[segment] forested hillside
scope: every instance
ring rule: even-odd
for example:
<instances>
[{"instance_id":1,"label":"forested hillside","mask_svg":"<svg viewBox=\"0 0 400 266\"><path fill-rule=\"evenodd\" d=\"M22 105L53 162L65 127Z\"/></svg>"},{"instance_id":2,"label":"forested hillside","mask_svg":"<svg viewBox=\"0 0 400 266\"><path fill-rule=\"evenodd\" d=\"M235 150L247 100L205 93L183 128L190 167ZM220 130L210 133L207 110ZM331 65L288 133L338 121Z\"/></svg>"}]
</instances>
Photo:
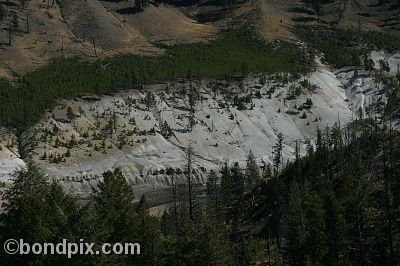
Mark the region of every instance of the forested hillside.
<instances>
[{"instance_id":1,"label":"forested hillside","mask_svg":"<svg viewBox=\"0 0 400 266\"><path fill-rule=\"evenodd\" d=\"M273 73L282 72L301 73L307 71L308 67L303 61L305 57L305 52L295 45L286 43L266 43L250 28L245 27L226 32L218 39L208 44L195 44L177 45L169 47L164 55L159 57L121 56L93 62L89 62L76 59L58 60L45 67L39 69L15 80L15 87L8 82L0 80L0 125L24 129L32 125L41 118L45 110L54 107L57 99L69 99L80 96L95 94L100 95L122 89L142 87L146 84L181 78L199 79L204 78L230 79L234 75L244 75L250 73Z\"/></svg>"},{"instance_id":2,"label":"forested hillside","mask_svg":"<svg viewBox=\"0 0 400 266\"><path fill-rule=\"evenodd\" d=\"M0 250L0 265L147 265L151 266L304 265L400 265L400 5L400 0L287 0L283 1L255 0L128 0L47 0L0 0L0 248L9 239L22 239L27 243L91 242L100 245L104 243L140 243L141 255L61 255L7 254Z\"/></svg>"},{"instance_id":3,"label":"forested hillside","mask_svg":"<svg viewBox=\"0 0 400 266\"><path fill-rule=\"evenodd\" d=\"M174 189L171 195L174 200L168 212L159 219L149 216L146 209L146 198L142 198L135 208L130 207L134 196L119 170L103 173L104 181L99 185L95 195L83 206L64 193L56 183L49 184L34 165L16 174L15 184L6 194L7 204L1 218L1 239L14 238L24 238L26 242L56 242L63 238L74 239L84 238L97 243L137 241L141 243L143 252L142 256L76 256L69 260L61 256L29 256L32 265L49 265L66 262L70 265L95 265L99 263L127 265L134 262L143 265L283 265L395 265L399 263L400 226L399 221L400 182L399 177L400 134L385 123L378 123L371 119L354 121L349 127L336 126L318 131L316 147L310 145L306 156L284 165L281 160L282 138L273 146L274 164L265 166L261 172L253 153L249 154L246 169L241 169L238 164L224 165L219 173L211 171L208 176L206 201L192 195L194 187L173 184ZM2 258L4 265L10 265L27 260L26 256L7 256Z\"/></svg>"},{"instance_id":4,"label":"forested hillside","mask_svg":"<svg viewBox=\"0 0 400 266\"><path fill-rule=\"evenodd\" d=\"M278 258L292 265L395 265L399 263L400 234L399 214L400 186L399 173L399 132L384 124L379 125L372 120L355 121L347 128L336 127L318 132L316 148L310 147L307 156L288 164L282 172L267 182L254 189L245 202L251 206L244 209L246 219L243 223L247 225L247 230L268 241L274 248L268 252L272 261ZM256 230L249 225L258 225Z\"/></svg>"}]
</instances>

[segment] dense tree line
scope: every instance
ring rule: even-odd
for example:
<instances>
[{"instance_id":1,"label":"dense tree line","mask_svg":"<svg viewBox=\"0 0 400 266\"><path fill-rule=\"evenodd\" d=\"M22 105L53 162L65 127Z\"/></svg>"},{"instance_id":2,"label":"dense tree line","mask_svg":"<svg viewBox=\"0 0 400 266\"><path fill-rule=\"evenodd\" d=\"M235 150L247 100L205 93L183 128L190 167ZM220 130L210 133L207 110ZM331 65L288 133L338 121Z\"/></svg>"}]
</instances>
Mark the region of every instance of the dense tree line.
<instances>
[{"instance_id":1,"label":"dense tree line","mask_svg":"<svg viewBox=\"0 0 400 266\"><path fill-rule=\"evenodd\" d=\"M349 127L343 128L338 124L324 130L318 130L315 146L308 142L307 155L303 157L297 155L295 161L282 165L282 137L278 138L273 155L273 164L260 168L254 155L250 152L244 169L237 162L230 166L224 163L220 171L210 171L207 180L207 196L205 201L187 197L190 190L178 191L176 183L170 209L159 219L148 215L146 199L142 197L136 208L132 203L135 197L120 170L104 173L102 181L88 203L82 205L70 196L66 195L57 183L48 183L36 166L29 164L27 169L17 173L14 185L5 195L5 212L1 215L0 236L2 241L9 238L22 238L29 242L59 242L64 238L78 242L80 238L93 243L139 242L142 246L142 256L75 256L71 259L61 256L6 256L1 253L3 265L16 265L29 259L33 265L53 265L57 263L73 265L149 265L250 265L261 262L277 265L395 265L399 263L400 239L399 209L400 197L400 133L385 124L380 124L373 119L354 121ZM177 197L177 193L184 193L183 197Z\"/></svg>"},{"instance_id":2,"label":"dense tree line","mask_svg":"<svg viewBox=\"0 0 400 266\"><path fill-rule=\"evenodd\" d=\"M303 40L309 44L312 48L324 53L325 60L329 63L340 67L348 65L357 66L362 65L361 56L373 50L382 50L390 52L394 52L400 50L400 38L397 34L372 31L357 31L349 29L330 29L319 26L315 27L309 26L297 26L295 29L295 33Z\"/></svg>"},{"instance_id":3,"label":"dense tree line","mask_svg":"<svg viewBox=\"0 0 400 266\"><path fill-rule=\"evenodd\" d=\"M141 265L152 265L159 242L158 236L160 231L156 219L148 215L144 197L135 210L132 204L134 196L132 191L119 170L103 173L104 180L99 186L97 193L85 206L79 205L75 199L65 194L61 187L55 183L49 183L35 165L30 164L27 170L22 170L17 174L13 188L5 195L6 205L6 213L1 215L0 236L3 243L8 238L23 239L29 243L61 243L64 238L71 242L79 243L81 238L88 242L98 243L137 242L141 243L142 256L75 256L70 259L62 255L47 256L27 255L8 256L2 250L1 257L2 265L24 265L29 261L30 265L129 265L133 263Z\"/></svg>"},{"instance_id":4,"label":"dense tree line","mask_svg":"<svg viewBox=\"0 0 400 266\"><path fill-rule=\"evenodd\" d=\"M232 75L239 74L267 72L267 73L284 72L305 72L307 67L299 63L297 58L302 58L302 52L297 46L283 43L277 44L267 44L250 29L246 28L241 28L226 32L218 39L208 43L187 44L168 47L163 55L158 57L144 57L132 55L128 55L91 62L85 61L75 58L55 61L48 65L14 80L14 87L5 81L0 81L0 125L21 128L25 128L33 124L43 115L44 111L53 107L58 98L68 99L82 95L95 94L99 95L123 88L142 88L146 83L187 77L189 72L192 78L211 77L209 78L228 79Z\"/></svg>"},{"instance_id":5,"label":"dense tree line","mask_svg":"<svg viewBox=\"0 0 400 266\"><path fill-rule=\"evenodd\" d=\"M308 150L308 155L288 164L280 174L270 182L261 185L248 196L247 203L256 198L255 204L245 204L249 207L243 223L256 223L264 229L252 232L274 247L268 257L274 263L281 262L285 264L297 265L397 265L400 261L400 226L399 221L400 187L399 171L400 133L387 126L378 125L373 119L363 121L357 120L349 128L343 129L338 125L318 132L315 150L311 145Z\"/></svg>"},{"instance_id":6,"label":"dense tree line","mask_svg":"<svg viewBox=\"0 0 400 266\"><path fill-rule=\"evenodd\" d=\"M79 243L80 239L97 244L136 242L141 243L141 256L106 255L94 256L74 256L70 259L62 255L43 256L33 255L12 255L0 254L2 265L24 265L28 260L31 265L137 265L248 265L254 262L257 242L240 233L239 220L245 207L242 200L245 194L260 178L254 155L250 153L245 171L240 170L238 163L230 167L226 163L220 173L211 171L208 178L206 203L195 203L193 214L190 213L189 201L181 200L172 205L171 209L159 220L148 215L146 199L142 197L135 208L133 204L134 195L120 170L104 172L103 178L88 203L81 204L74 198L65 194L62 188L56 183L49 183L37 167L30 163L27 168L16 173L13 187L5 194L5 212L0 215L0 239L2 243L8 239L23 239L28 243L60 243L64 238L71 242Z\"/></svg>"},{"instance_id":7,"label":"dense tree line","mask_svg":"<svg viewBox=\"0 0 400 266\"><path fill-rule=\"evenodd\" d=\"M180 202L173 218L170 214L164 215L161 221L148 215L146 200L143 196L138 205L133 207L134 194L119 170L109 171L103 174L103 180L99 185L93 197L84 205L78 204L74 198L65 194L60 186L56 183L48 183L46 179L35 165L29 164L27 169L17 173L14 185L5 195L5 212L0 217L0 238L2 243L8 239L23 239L27 243L61 243L65 238L70 242L79 243L80 239L100 245L104 243L117 243L138 242L141 246L141 255L132 256L122 255L107 255L86 256L76 255L69 259L64 255L41 256L32 254L28 255L6 255L4 252L0 253L2 265L24 265L28 260L30 265L170 265L249 265L251 254L246 242L242 239L231 240L225 221L231 221L233 216L230 212L224 219L221 212L216 209L211 210L212 196L208 201L210 210L204 207L198 207L195 218L190 216L187 202ZM239 174L238 169L234 168L229 171L233 174ZM239 203L232 197L235 202L234 207Z\"/></svg>"}]
</instances>

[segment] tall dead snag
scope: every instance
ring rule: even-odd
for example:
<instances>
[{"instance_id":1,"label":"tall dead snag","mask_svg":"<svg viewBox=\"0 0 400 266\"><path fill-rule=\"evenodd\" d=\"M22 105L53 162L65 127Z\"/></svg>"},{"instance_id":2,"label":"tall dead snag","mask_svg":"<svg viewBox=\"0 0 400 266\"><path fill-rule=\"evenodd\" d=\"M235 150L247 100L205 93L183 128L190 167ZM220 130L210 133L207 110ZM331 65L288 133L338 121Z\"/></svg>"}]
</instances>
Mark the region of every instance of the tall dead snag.
<instances>
[{"instance_id":1,"label":"tall dead snag","mask_svg":"<svg viewBox=\"0 0 400 266\"><path fill-rule=\"evenodd\" d=\"M177 179L175 175L173 175L172 178L172 186L173 192L174 210L174 217L175 229L177 233L179 229L178 218L178 211L177 194L177 188L176 179Z\"/></svg>"},{"instance_id":2,"label":"tall dead snag","mask_svg":"<svg viewBox=\"0 0 400 266\"><path fill-rule=\"evenodd\" d=\"M28 34L30 32L29 25L29 15L30 14L26 13L26 33Z\"/></svg>"},{"instance_id":3,"label":"tall dead snag","mask_svg":"<svg viewBox=\"0 0 400 266\"><path fill-rule=\"evenodd\" d=\"M193 209L193 193L192 174L192 156L193 152L190 142L189 145L187 149L187 173L188 193L188 197L189 209L189 213L190 219L194 220Z\"/></svg>"},{"instance_id":4,"label":"tall dead snag","mask_svg":"<svg viewBox=\"0 0 400 266\"><path fill-rule=\"evenodd\" d=\"M94 38L93 37L92 42L95 55L96 58L97 56L97 54L95 42Z\"/></svg>"},{"instance_id":5,"label":"tall dead snag","mask_svg":"<svg viewBox=\"0 0 400 266\"><path fill-rule=\"evenodd\" d=\"M12 25L10 21L9 28L9 44L8 42L9 46L11 46L11 37Z\"/></svg>"},{"instance_id":6,"label":"tall dead snag","mask_svg":"<svg viewBox=\"0 0 400 266\"><path fill-rule=\"evenodd\" d=\"M393 262L394 251L393 240L392 218L391 209L392 205L391 198L392 200L391 189L391 172L390 165L392 142L392 119L390 119L389 125L389 147L387 146L386 139L386 131L384 128L382 131L382 147L383 153L382 157L383 171L383 177L385 193L385 207L386 219L385 223L388 225L386 230L389 249L389 254L390 262ZM385 125L385 119L384 122Z\"/></svg>"},{"instance_id":7,"label":"tall dead snag","mask_svg":"<svg viewBox=\"0 0 400 266\"><path fill-rule=\"evenodd\" d=\"M189 106L190 110L189 119L189 130L193 132L193 128L196 122L195 121L195 109L197 97L195 90L195 89L192 84L192 81L190 72L190 70L188 74L189 82Z\"/></svg>"}]
</instances>

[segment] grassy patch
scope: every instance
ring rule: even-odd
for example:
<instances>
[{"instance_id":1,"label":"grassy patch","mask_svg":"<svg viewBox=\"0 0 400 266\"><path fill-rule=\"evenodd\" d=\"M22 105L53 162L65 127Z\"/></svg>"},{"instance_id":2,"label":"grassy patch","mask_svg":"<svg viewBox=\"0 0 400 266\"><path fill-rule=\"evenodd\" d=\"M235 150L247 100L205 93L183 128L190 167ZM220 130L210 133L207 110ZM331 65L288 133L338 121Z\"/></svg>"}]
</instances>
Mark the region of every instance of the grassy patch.
<instances>
[{"instance_id":1,"label":"grassy patch","mask_svg":"<svg viewBox=\"0 0 400 266\"><path fill-rule=\"evenodd\" d=\"M285 72L305 72L308 68L297 61L304 56L298 47L287 43L273 44L268 44L261 40L253 31L246 28L241 28L224 33L219 39L207 44L193 44L172 46L167 48L165 54L159 57L143 57L132 55L119 56L114 58L89 62L77 59L69 59L56 61L24 76L17 88L11 86L6 82L0 82L0 125L21 128L25 128L37 121L46 110L53 107L58 98L71 98L82 95L95 94L99 95L117 90L119 88L131 88L139 84L183 78L190 76L196 78L204 77L221 79L228 78L233 74Z\"/></svg>"}]
</instances>

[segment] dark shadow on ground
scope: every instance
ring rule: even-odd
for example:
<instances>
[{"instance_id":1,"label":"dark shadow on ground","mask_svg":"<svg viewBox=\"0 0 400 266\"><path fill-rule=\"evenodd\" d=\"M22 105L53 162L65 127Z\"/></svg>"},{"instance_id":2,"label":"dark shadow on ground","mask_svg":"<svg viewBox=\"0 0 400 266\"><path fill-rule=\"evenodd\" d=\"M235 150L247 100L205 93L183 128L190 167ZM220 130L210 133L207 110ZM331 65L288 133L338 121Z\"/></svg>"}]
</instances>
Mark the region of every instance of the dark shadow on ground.
<instances>
[{"instance_id":1,"label":"dark shadow on ground","mask_svg":"<svg viewBox=\"0 0 400 266\"><path fill-rule=\"evenodd\" d=\"M134 7L130 7L126 8L123 8L115 11L118 13L124 15L129 15L139 13L143 11L142 9Z\"/></svg>"}]
</instances>

